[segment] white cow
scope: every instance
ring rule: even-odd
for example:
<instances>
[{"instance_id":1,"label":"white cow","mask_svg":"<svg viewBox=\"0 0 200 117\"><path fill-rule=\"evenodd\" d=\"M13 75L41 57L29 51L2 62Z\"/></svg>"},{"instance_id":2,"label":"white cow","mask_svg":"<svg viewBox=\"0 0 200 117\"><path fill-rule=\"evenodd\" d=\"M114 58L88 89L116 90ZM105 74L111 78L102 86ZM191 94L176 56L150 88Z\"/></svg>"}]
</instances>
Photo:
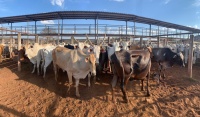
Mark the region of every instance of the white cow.
<instances>
[{"instance_id":1,"label":"white cow","mask_svg":"<svg viewBox=\"0 0 200 117\"><path fill-rule=\"evenodd\" d=\"M43 70L43 78L45 78L46 73L46 69L52 61L52 50L56 48L56 46L47 46L42 49L42 53L41 53L43 61L42 60L41 70Z\"/></svg>"},{"instance_id":2,"label":"white cow","mask_svg":"<svg viewBox=\"0 0 200 117\"><path fill-rule=\"evenodd\" d=\"M178 46L177 44L177 49L178 53L181 52L183 53L184 51L185 45L183 44L179 44Z\"/></svg>"},{"instance_id":3,"label":"white cow","mask_svg":"<svg viewBox=\"0 0 200 117\"><path fill-rule=\"evenodd\" d=\"M130 41L123 41L120 43L122 47L122 49L127 50L129 50L128 46L130 46Z\"/></svg>"},{"instance_id":4,"label":"white cow","mask_svg":"<svg viewBox=\"0 0 200 117\"><path fill-rule=\"evenodd\" d=\"M196 63L197 55L198 54L196 49L196 45L194 45L193 48L193 64L195 64Z\"/></svg>"},{"instance_id":5,"label":"white cow","mask_svg":"<svg viewBox=\"0 0 200 117\"><path fill-rule=\"evenodd\" d=\"M94 54L87 55L83 53L80 49L76 49L72 50L62 47L56 47L53 51L52 53L53 61L54 70L56 82L57 80L57 66L62 69L66 71L67 71L69 82L69 90L72 83L72 75L75 79L76 83L76 96L79 97L80 97L79 90L78 91L79 80L82 79L83 79L91 72L94 77L96 74L96 68L95 64L96 58L95 60Z\"/></svg>"},{"instance_id":6,"label":"white cow","mask_svg":"<svg viewBox=\"0 0 200 117\"><path fill-rule=\"evenodd\" d=\"M176 44L172 44L171 46L171 50L176 53L177 53L177 48L178 48Z\"/></svg>"},{"instance_id":7,"label":"white cow","mask_svg":"<svg viewBox=\"0 0 200 117\"><path fill-rule=\"evenodd\" d=\"M108 57L110 61L112 59L110 58L112 54L114 54L115 51L120 51L119 42L115 41L117 42L113 42L112 46L113 44L113 47L107 46Z\"/></svg>"},{"instance_id":8,"label":"white cow","mask_svg":"<svg viewBox=\"0 0 200 117\"><path fill-rule=\"evenodd\" d=\"M30 73L34 73L35 71L36 65L37 67L38 56L37 58L38 52L41 48L42 50L42 46L41 46L37 43L35 43L32 48L30 45L26 45L25 48L25 54L29 59L31 62L32 64L33 62L34 67L32 72Z\"/></svg>"},{"instance_id":9,"label":"white cow","mask_svg":"<svg viewBox=\"0 0 200 117\"><path fill-rule=\"evenodd\" d=\"M37 73L39 76L39 68L40 62L42 59L43 48L48 47L46 46L51 46L49 44L41 45L37 44L39 43L34 43L33 47L29 46L31 45L26 45L25 48L25 54L34 65L33 71L30 73L34 73L35 71L36 65L37 67Z\"/></svg>"},{"instance_id":10,"label":"white cow","mask_svg":"<svg viewBox=\"0 0 200 117\"><path fill-rule=\"evenodd\" d=\"M200 45L198 45L200 44L196 45L197 57L198 58L200 58Z\"/></svg>"}]
</instances>

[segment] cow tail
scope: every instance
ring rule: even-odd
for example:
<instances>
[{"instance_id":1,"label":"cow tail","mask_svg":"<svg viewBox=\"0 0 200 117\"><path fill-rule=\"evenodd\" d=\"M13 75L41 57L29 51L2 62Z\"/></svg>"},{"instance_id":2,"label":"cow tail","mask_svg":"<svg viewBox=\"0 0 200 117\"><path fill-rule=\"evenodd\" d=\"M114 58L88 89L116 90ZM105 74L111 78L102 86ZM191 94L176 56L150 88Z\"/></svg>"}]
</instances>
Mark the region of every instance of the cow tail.
<instances>
[{"instance_id":1,"label":"cow tail","mask_svg":"<svg viewBox=\"0 0 200 117\"><path fill-rule=\"evenodd\" d=\"M113 70L114 68L113 72L116 72L113 74L117 74L118 78L119 80L119 77L121 81L124 85L125 79L125 75L123 65L120 59L120 58L117 57L115 53L111 56L111 62L112 66L114 66Z\"/></svg>"},{"instance_id":2,"label":"cow tail","mask_svg":"<svg viewBox=\"0 0 200 117\"><path fill-rule=\"evenodd\" d=\"M125 74L123 65L121 61L122 60L119 61L122 72L123 76L122 74L122 81L124 85L125 82ZM132 71L131 70L131 72L132 72Z\"/></svg>"},{"instance_id":3,"label":"cow tail","mask_svg":"<svg viewBox=\"0 0 200 117\"><path fill-rule=\"evenodd\" d=\"M41 55L44 62L44 51L47 49L43 49L43 52L42 50Z\"/></svg>"},{"instance_id":4,"label":"cow tail","mask_svg":"<svg viewBox=\"0 0 200 117\"><path fill-rule=\"evenodd\" d=\"M52 50L52 54L53 62L56 62L57 58L56 57L56 48Z\"/></svg>"}]
</instances>

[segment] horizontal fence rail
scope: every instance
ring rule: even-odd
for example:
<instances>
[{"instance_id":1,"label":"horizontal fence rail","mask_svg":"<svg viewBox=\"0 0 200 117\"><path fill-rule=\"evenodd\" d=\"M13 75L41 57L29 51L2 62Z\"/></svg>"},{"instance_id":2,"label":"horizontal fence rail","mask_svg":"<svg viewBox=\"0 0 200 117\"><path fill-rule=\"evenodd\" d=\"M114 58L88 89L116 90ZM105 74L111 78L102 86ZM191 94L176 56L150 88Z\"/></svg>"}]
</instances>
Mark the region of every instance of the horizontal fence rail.
<instances>
[{"instance_id":1,"label":"horizontal fence rail","mask_svg":"<svg viewBox=\"0 0 200 117\"><path fill-rule=\"evenodd\" d=\"M17 32L27 32L21 35L24 36L33 36L34 38L34 34L41 36L65 36L74 35L81 36L86 34L94 36L101 36L105 34L107 35L114 36L120 36L125 37L123 36L129 37L127 36L140 37L152 37L159 36L173 38L189 38L189 34L191 34L190 32L186 31L180 31L173 29L164 29L166 28L158 29L152 28L152 29L141 27L127 26L127 27L124 25L116 25L100 24L97 25L96 28L94 24L62 24L64 25L58 24L51 24L47 25L40 25L16 26L12 26L12 30L16 30L16 32L12 32L4 30L1 30L1 36L16 36ZM3 27L8 30L11 28L9 27ZM67 39L66 37L62 37L62 39Z\"/></svg>"}]
</instances>

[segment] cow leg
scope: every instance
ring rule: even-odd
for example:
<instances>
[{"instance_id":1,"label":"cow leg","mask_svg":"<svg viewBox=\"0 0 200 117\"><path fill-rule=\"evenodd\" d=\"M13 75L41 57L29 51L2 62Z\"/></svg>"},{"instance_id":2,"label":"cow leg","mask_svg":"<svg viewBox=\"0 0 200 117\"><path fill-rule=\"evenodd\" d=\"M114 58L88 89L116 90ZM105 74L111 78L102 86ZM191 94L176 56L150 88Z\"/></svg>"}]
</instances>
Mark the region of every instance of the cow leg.
<instances>
[{"instance_id":1,"label":"cow leg","mask_svg":"<svg viewBox=\"0 0 200 117\"><path fill-rule=\"evenodd\" d=\"M150 96L149 83L150 75L150 71L148 72L147 81L147 96Z\"/></svg>"},{"instance_id":2,"label":"cow leg","mask_svg":"<svg viewBox=\"0 0 200 117\"><path fill-rule=\"evenodd\" d=\"M104 67L106 72L106 73L110 71L110 63L108 59L105 63Z\"/></svg>"},{"instance_id":3,"label":"cow leg","mask_svg":"<svg viewBox=\"0 0 200 117\"><path fill-rule=\"evenodd\" d=\"M58 69L56 64L53 62L54 71L55 75L55 79L57 82L58 78L57 80L58 76L58 72L57 74Z\"/></svg>"},{"instance_id":4,"label":"cow leg","mask_svg":"<svg viewBox=\"0 0 200 117\"><path fill-rule=\"evenodd\" d=\"M122 80L120 86L120 87L123 94L123 98L126 104L127 102L128 104L128 101L126 91L126 82L125 84Z\"/></svg>"},{"instance_id":5,"label":"cow leg","mask_svg":"<svg viewBox=\"0 0 200 117\"><path fill-rule=\"evenodd\" d=\"M158 81L158 85L160 85L160 82L162 77L161 73L162 75L162 66L163 65L159 64L159 76Z\"/></svg>"},{"instance_id":6,"label":"cow leg","mask_svg":"<svg viewBox=\"0 0 200 117\"><path fill-rule=\"evenodd\" d=\"M35 62L33 69L34 70L30 73L34 73L35 72L36 64Z\"/></svg>"},{"instance_id":7,"label":"cow leg","mask_svg":"<svg viewBox=\"0 0 200 117\"><path fill-rule=\"evenodd\" d=\"M114 89L115 89L117 82L117 75L114 75L112 81L111 80L112 93L112 101L115 103L116 102Z\"/></svg>"},{"instance_id":8,"label":"cow leg","mask_svg":"<svg viewBox=\"0 0 200 117\"><path fill-rule=\"evenodd\" d=\"M185 56L185 60L184 58L186 65L188 60L188 59L189 58Z\"/></svg>"},{"instance_id":9,"label":"cow leg","mask_svg":"<svg viewBox=\"0 0 200 117\"><path fill-rule=\"evenodd\" d=\"M110 61L108 61L108 66L110 74L112 71L112 69Z\"/></svg>"},{"instance_id":10,"label":"cow leg","mask_svg":"<svg viewBox=\"0 0 200 117\"><path fill-rule=\"evenodd\" d=\"M142 91L144 91L144 87L143 89L144 85L144 80L141 80L141 85L142 83L141 90Z\"/></svg>"},{"instance_id":11,"label":"cow leg","mask_svg":"<svg viewBox=\"0 0 200 117\"><path fill-rule=\"evenodd\" d=\"M163 65L160 65L160 74L162 78L165 78L166 77L164 71L165 73L165 69Z\"/></svg>"},{"instance_id":12,"label":"cow leg","mask_svg":"<svg viewBox=\"0 0 200 117\"><path fill-rule=\"evenodd\" d=\"M67 91L68 93L70 89L72 84L73 84L72 79L72 73L69 71L67 71L67 73L69 81L69 87ZM76 82L77 82L77 81L76 80ZM79 81L78 80L78 82L79 82Z\"/></svg>"},{"instance_id":13,"label":"cow leg","mask_svg":"<svg viewBox=\"0 0 200 117\"><path fill-rule=\"evenodd\" d=\"M43 73L43 78L45 78L46 73L46 69L49 65L51 62L51 60L47 60L46 59L45 64L43 67L44 75Z\"/></svg>"},{"instance_id":14,"label":"cow leg","mask_svg":"<svg viewBox=\"0 0 200 117\"><path fill-rule=\"evenodd\" d=\"M89 72L88 77L88 87L90 87L90 83L91 85L90 80L91 76Z\"/></svg>"},{"instance_id":15,"label":"cow leg","mask_svg":"<svg viewBox=\"0 0 200 117\"><path fill-rule=\"evenodd\" d=\"M37 75L41 74L40 73L39 71L40 67L39 69L41 59L38 58L37 63Z\"/></svg>"},{"instance_id":16,"label":"cow leg","mask_svg":"<svg viewBox=\"0 0 200 117\"><path fill-rule=\"evenodd\" d=\"M165 78L166 78L165 72L165 68L161 68L163 69L162 72L162 77Z\"/></svg>"},{"instance_id":17,"label":"cow leg","mask_svg":"<svg viewBox=\"0 0 200 117\"><path fill-rule=\"evenodd\" d=\"M79 97L80 97L78 86L79 84L79 79L76 79L76 85L75 83L76 91L76 96Z\"/></svg>"},{"instance_id":18,"label":"cow leg","mask_svg":"<svg viewBox=\"0 0 200 117\"><path fill-rule=\"evenodd\" d=\"M41 66L41 73L44 72L44 66L46 61L44 60L43 59Z\"/></svg>"}]
</instances>

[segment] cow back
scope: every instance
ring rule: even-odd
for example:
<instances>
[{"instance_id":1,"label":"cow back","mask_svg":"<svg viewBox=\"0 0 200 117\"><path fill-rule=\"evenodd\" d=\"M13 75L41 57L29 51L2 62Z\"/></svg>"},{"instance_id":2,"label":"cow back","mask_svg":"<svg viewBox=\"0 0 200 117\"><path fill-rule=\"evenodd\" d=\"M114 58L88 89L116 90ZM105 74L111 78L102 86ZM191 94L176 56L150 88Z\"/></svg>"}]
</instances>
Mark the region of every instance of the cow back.
<instances>
[{"instance_id":1,"label":"cow back","mask_svg":"<svg viewBox=\"0 0 200 117\"><path fill-rule=\"evenodd\" d=\"M157 62L162 63L165 65L163 66L170 67L174 65L174 63L180 65L180 66L184 66L183 58L183 54L181 53L176 53L171 50L172 49L166 48L153 48L152 51L152 62Z\"/></svg>"}]
</instances>

